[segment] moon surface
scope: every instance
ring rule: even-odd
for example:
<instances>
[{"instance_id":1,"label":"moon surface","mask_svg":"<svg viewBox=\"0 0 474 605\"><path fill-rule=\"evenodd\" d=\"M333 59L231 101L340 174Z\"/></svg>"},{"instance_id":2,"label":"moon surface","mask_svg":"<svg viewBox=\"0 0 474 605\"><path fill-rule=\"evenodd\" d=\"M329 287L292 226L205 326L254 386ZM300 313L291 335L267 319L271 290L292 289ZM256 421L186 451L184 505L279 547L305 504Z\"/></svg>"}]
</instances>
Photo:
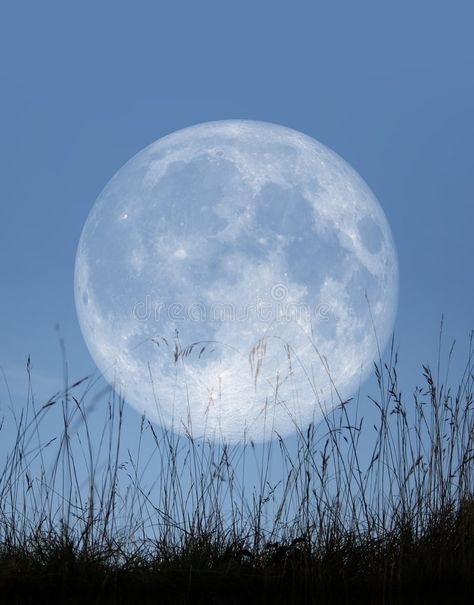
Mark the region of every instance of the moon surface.
<instances>
[{"instance_id":1,"label":"moon surface","mask_svg":"<svg viewBox=\"0 0 474 605\"><path fill-rule=\"evenodd\" d=\"M291 433L321 419L323 414L351 395L368 374L391 334L397 305L398 281L397 255L388 222L376 198L362 179L342 158L321 143L295 130L264 122L233 120L199 124L165 136L139 152L117 172L100 194L87 219L78 246L75 269L75 301L81 329L90 352L100 371L133 407L161 426L199 438L261 441Z\"/></svg>"}]
</instances>

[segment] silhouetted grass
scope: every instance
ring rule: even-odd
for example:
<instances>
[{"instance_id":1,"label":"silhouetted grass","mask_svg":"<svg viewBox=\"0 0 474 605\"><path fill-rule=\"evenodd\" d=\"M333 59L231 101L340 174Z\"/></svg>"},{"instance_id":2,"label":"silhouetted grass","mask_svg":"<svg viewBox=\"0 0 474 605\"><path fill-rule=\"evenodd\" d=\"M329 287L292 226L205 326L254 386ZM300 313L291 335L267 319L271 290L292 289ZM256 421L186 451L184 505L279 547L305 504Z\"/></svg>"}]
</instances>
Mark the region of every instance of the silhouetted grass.
<instances>
[{"instance_id":1,"label":"silhouetted grass","mask_svg":"<svg viewBox=\"0 0 474 605\"><path fill-rule=\"evenodd\" d=\"M434 602L466 602L474 593L474 472L473 371L471 346L464 371L453 388L439 378L441 371L423 367L423 384L406 399L399 391L396 355L393 346L388 361L375 367L379 390L369 402L343 402L317 426L300 427L294 440L275 439L260 446L250 441L237 445L201 441L153 426L144 417L139 424L133 452L123 445L124 404L110 389L93 396L93 381L85 380L68 387L40 406L35 402L31 380L25 407L17 412L12 406L2 425L0 436L10 447L0 475L0 594L4 603L253 603ZM361 414L369 404L376 410L378 423L367 427ZM103 425L91 424L92 407L100 404L105 412ZM51 426L62 427L51 435Z\"/></svg>"}]
</instances>

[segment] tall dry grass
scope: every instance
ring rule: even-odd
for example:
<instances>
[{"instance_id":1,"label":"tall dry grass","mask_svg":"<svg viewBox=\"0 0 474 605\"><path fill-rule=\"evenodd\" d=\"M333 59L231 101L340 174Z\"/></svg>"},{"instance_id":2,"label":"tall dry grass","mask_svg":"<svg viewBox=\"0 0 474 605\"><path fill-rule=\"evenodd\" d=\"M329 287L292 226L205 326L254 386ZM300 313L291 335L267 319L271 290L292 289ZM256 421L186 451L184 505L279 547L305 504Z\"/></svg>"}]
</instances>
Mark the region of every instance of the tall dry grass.
<instances>
[{"instance_id":1,"label":"tall dry grass","mask_svg":"<svg viewBox=\"0 0 474 605\"><path fill-rule=\"evenodd\" d=\"M387 361L374 366L379 391L368 399L343 402L316 426L297 427L294 439L279 438L260 445L247 441L237 445L201 441L157 427L141 417L131 451L124 428L126 412L123 401L109 388L95 394L92 378L69 385L65 364L66 388L42 405L35 401L30 361L26 369L29 377L26 405L17 412L11 400L4 401L0 437L7 452L0 475L0 592L8 602L215 603L266 603L369 602L448 597L453 601L472 594L474 563L474 443L472 334L466 362L458 381L450 387L440 363L434 371L423 365L423 383L407 397L402 394L398 374L398 356L392 344ZM104 414L100 427L93 406Z\"/></svg>"}]
</instances>

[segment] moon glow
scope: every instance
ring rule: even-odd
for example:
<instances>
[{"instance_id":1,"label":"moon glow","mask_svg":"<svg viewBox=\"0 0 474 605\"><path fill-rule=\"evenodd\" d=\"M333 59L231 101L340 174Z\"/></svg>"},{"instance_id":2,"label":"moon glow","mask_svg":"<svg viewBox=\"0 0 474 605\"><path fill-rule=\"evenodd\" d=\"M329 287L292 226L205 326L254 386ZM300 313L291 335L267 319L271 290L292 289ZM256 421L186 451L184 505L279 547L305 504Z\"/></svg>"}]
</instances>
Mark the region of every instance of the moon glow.
<instances>
[{"instance_id":1,"label":"moon glow","mask_svg":"<svg viewBox=\"0 0 474 605\"><path fill-rule=\"evenodd\" d=\"M75 270L75 299L79 321L87 345L98 368L133 407L164 427L198 437L221 438L231 442L247 438L259 441L293 433L296 427L321 419L322 414L349 396L369 372L392 332L397 302L398 280L397 255L388 222L377 200L360 176L339 156L319 142L295 130L263 122L233 120L200 124L165 136L138 153L120 169L101 192L86 221L77 250Z\"/></svg>"}]
</instances>

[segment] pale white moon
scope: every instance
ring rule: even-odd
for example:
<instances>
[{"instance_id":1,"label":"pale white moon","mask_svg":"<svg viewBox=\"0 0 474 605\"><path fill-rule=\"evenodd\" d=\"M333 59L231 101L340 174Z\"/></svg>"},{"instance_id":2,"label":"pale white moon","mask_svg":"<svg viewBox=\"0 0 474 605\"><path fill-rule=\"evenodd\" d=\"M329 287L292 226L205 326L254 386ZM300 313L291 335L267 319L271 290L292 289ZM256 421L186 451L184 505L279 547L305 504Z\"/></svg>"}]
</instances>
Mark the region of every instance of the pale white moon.
<instances>
[{"instance_id":1,"label":"pale white moon","mask_svg":"<svg viewBox=\"0 0 474 605\"><path fill-rule=\"evenodd\" d=\"M198 437L263 440L295 432L295 424L303 427L352 394L371 369L391 334L397 305L398 269L396 253L388 222L376 198L359 175L333 151L302 133L270 123L232 120L200 124L163 137L137 154L115 174L98 198L87 219L78 247L75 270L75 299L82 332L96 365L132 406L160 425Z\"/></svg>"}]
</instances>

